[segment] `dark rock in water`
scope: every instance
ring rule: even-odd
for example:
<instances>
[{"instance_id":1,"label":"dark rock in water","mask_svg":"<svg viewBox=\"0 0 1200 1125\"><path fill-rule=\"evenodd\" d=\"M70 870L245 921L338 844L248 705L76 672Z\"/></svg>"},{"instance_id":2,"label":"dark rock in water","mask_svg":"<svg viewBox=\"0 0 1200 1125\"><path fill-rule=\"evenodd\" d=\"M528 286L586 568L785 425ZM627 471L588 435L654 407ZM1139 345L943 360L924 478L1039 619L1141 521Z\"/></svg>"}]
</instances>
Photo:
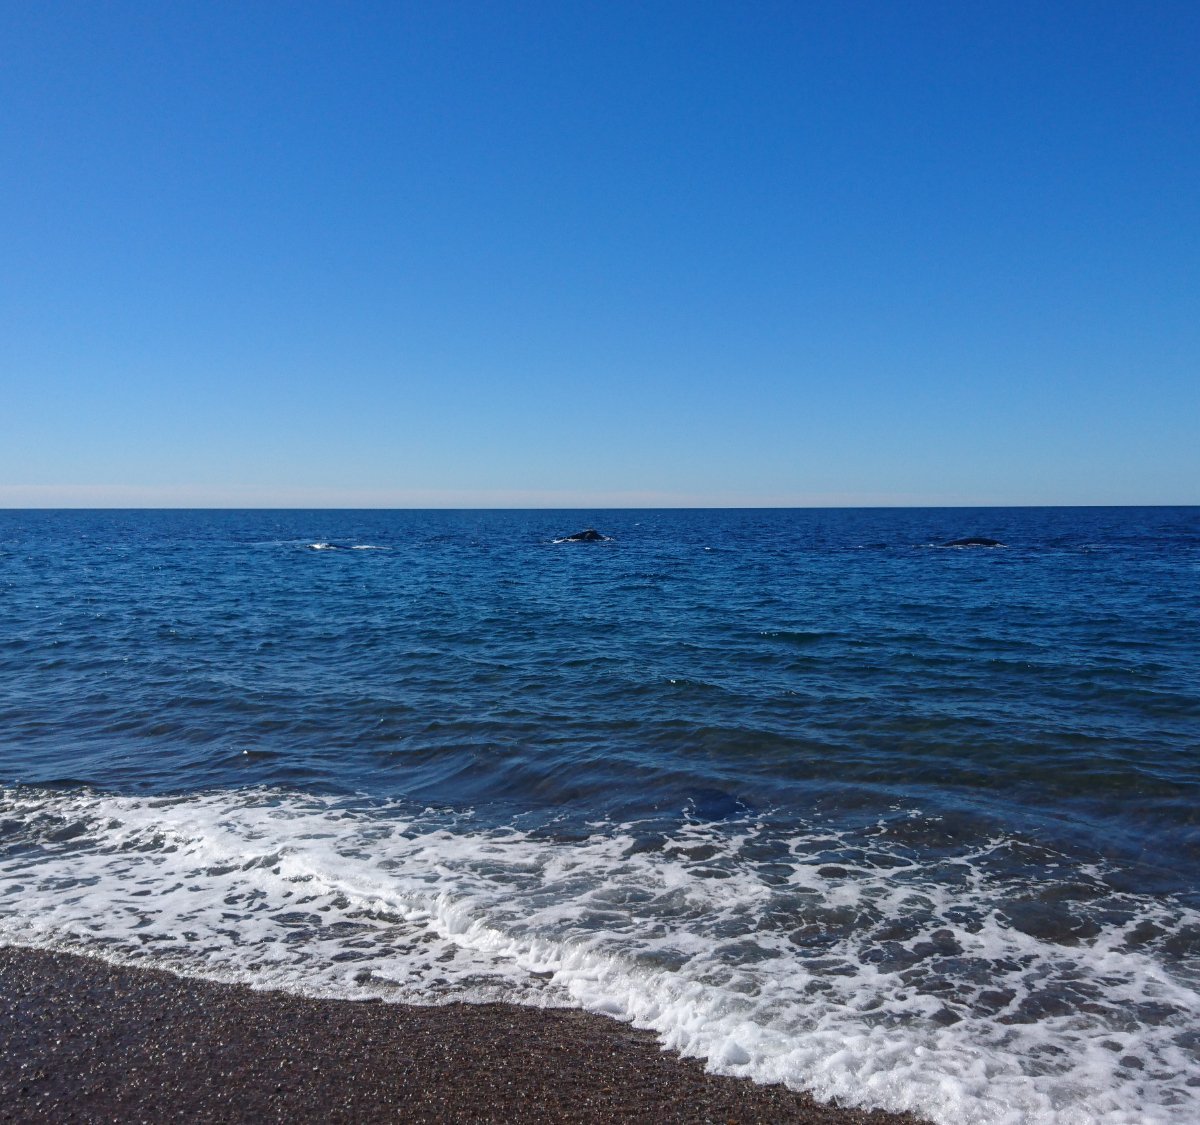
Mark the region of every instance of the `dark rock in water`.
<instances>
[{"instance_id":1,"label":"dark rock in water","mask_svg":"<svg viewBox=\"0 0 1200 1125\"><path fill-rule=\"evenodd\" d=\"M573 542L590 542L607 541L609 538L603 535L593 528L589 528L566 537L564 541Z\"/></svg>"},{"instance_id":2,"label":"dark rock in water","mask_svg":"<svg viewBox=\"0 0 1200 1125\"><path fill-rule=\"evenodd\" d=\"M1001 547L1005 545L1000 541L994 539L983 537L967 537L946 542L943 546L952 547L967 547L971 546L988 547Z\"/></svg>"}]
</instances>

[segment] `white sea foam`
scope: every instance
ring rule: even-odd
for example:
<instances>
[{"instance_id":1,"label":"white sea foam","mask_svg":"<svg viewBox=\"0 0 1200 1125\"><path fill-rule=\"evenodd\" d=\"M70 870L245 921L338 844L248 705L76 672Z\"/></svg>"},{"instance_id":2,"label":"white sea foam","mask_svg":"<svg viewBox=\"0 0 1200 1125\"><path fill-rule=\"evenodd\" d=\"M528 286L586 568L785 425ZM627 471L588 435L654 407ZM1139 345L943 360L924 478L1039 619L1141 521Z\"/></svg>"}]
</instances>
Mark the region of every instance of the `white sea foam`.
<instances>
[{"instance_id":1,"label":"white sea foam","mask_svg":"<svg viewBox=\"0 0 1200 1125\"><path fill-rule=\"evenodd\" d=\"M434 1003L457 999L580 1006L654 1029L666 1045L706 1059L712 1068L859 1104L911 1110L946 1123L1190 1122L1200 1118L1200 1077L1195 1056L1200 999L1188 976L1130 940L1134 932L1177 933L1200 920L1181 906L1132 895L1110 895L1112 925L1070 946L1016 930L995 907L989 872L1001 839L926 867L902 848L850 851L836 866L827 862L839 834L816 830L784 837L764 817L715 824L683 823L669 838L649 839L630 825L594 824L585 838L473 825L471 818L259 791L162 800L16 791L0 793L6 848L0 854L0 942L81 950L129 963L150 963L192 975L324 996Z\"/></svg>"}]
</instances>

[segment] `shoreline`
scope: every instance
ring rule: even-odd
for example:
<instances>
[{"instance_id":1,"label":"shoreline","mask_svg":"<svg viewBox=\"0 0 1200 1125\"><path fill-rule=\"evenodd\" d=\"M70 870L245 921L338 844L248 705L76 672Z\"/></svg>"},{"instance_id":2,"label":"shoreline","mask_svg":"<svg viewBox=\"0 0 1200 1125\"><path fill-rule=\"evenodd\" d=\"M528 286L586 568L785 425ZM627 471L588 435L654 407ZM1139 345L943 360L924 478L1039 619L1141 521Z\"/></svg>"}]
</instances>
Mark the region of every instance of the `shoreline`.
<instances>
[{"instance_id":1,"label":"shoreline","mask_svg":"<svg viewBox=\"0 0 1200 1125\"><path fill-rule=\"evenodd\" d=\"M911 1115L824 1105L809 1095L704 1071L703 1061L662 1050L653 1034L602 1016L573 1009L538 1009L502 1004L420 1007L376 1001L324 1000L178 977L159 969L120 967L79 955L12 946L0 948L0 1121L99 1120L510 1122L792 1122L810 1125L924 1125Z\"/></svg>"}]
</instances>

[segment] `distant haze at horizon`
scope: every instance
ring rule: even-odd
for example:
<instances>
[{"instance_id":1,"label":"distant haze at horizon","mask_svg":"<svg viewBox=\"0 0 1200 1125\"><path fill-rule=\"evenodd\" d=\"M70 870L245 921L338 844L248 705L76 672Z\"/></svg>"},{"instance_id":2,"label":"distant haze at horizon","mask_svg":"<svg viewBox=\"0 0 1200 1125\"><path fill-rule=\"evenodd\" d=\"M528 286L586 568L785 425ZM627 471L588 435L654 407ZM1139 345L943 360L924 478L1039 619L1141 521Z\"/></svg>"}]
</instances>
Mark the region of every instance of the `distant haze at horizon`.
<instances>
[{"instance_id":1,"label":"distant haze at horizon","mask_svg":"<svg viewBox=\"0 0 1200 1125\"><path fill-rule=\"evenodd\" d=\"M0 507L552 508L1125 505L1200 503L1200 118L1195 79L1200 7L1193 4L602 4L156 5L128 0L111 4L1 5L0 244Z\"/></svg>"},{"instance_id":2,"label":"distant haze at horizon","mask_svg":"<svg viewBox=\"0 0 1200 1125\"><path fill-rule=\"evenodd\" d=\"M953 499L857 494L774 497L699 496L651 492L578 494L563 494L545 491L458 493L446 491L410 492L371 491L338 493L320 490L269 491L250 488L231 490L49 486L27 488L0 486L0 510L94 509L337 510L426 510L435 511L514 510L583 511L706 508L751 509L959 508L1194 507L1192 503L1112 501L1056 501L1034 500L1003 502L982 498Z\"/></svg>"}]
</instances>

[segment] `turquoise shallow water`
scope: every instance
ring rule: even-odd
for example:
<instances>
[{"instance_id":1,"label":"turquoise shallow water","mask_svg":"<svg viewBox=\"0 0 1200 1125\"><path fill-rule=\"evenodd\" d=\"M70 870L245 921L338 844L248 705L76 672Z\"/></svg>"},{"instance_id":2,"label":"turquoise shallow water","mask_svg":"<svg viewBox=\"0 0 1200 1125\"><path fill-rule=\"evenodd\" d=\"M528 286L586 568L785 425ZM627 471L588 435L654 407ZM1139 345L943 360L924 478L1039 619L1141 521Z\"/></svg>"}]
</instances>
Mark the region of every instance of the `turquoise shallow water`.
<instances>
[{"instance_id":1,"label":"turquoise shallow water","mask_svg":"<svg viewBox=\"0 0 1200 1125\"><path fill-rule=\"evenodd\" d=\"M644 1023L724 1070L920 1111L944 1120L1193 1120L1200 1112L1200 914L1200 510L1160 508L792 511L428 512L0 512L0 940L60 946L304 991L428 1001L502 996L525 1003L576 1003ZM558 541L591 524L611 538L595 544ZM964 535L997 539L1001 547L944 547Z\"/></svg>"}]
</instances>

